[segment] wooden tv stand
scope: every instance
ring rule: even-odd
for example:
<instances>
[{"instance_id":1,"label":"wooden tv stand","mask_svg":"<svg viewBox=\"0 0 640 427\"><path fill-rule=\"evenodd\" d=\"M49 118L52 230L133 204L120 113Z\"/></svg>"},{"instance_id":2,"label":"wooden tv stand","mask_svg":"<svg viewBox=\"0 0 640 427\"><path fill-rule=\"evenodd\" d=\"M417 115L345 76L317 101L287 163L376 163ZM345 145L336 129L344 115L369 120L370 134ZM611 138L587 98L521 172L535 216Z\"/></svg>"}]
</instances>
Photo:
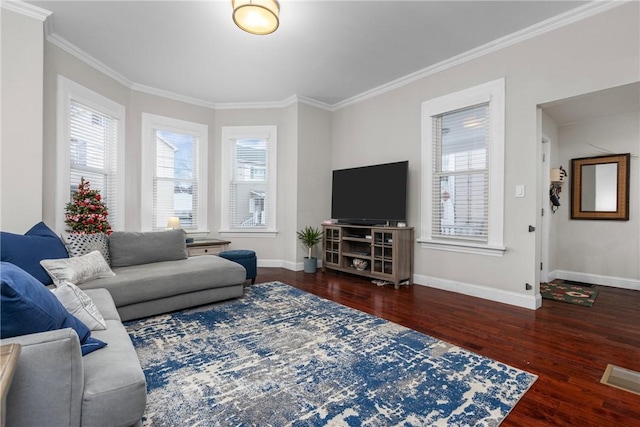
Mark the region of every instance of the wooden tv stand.
<instances>
[{"instance_id":1,"label":"wooden tv stand","mask_svg":"<svg viewBox=\"0 0 640 427\"><path fill-rule=\"evenodd\" d=\"M322 270L330 269L386 281L393 283L395 289L399 289L400 284L406 281L410 286L413 282L413 240L414 229L409 227L367 226L333 224L331 225L323 225L323 263ZM353 264L354 259L366 260L368 266L362 270L356 269Z\"/></svg>"}]
</instances>

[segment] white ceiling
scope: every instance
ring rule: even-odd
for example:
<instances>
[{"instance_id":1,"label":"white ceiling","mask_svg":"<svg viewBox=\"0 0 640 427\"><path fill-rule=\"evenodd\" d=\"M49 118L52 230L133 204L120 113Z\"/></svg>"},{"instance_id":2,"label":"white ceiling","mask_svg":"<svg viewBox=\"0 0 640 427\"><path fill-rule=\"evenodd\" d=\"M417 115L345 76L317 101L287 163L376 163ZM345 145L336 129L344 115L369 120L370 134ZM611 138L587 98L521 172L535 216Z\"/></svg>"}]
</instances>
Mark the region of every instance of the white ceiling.
<instances>
[{"instance_id":1,"label":"white ceiling","mask_svg":"<svg viewBox=\"0 0 640 427\"><path fill-rule=\"evenodd\" d=\"M586 1L339 1L281 0L280 28L271 35L257 36L244 33L233 24L231 17L231 1L27 1L31 4L53 12L47 23L52 39L72 50L77 50L130 86L162 91L212 104L281 102L295 95L333 106L460 55L576 8L583 7Z\"/></svg>"},{"instance_id":2,"label":"white ceiling","mask_svg":"<svg viewBox=\"0 0 640 427\"><path fill-rule=\"evenodd\" d=\"M551 102L541 106L546 114L559 126L564 126L582 122L612 115L622 114L640 111L640 83L633 83L604 90Z\"/></svg>"}]
</instances>

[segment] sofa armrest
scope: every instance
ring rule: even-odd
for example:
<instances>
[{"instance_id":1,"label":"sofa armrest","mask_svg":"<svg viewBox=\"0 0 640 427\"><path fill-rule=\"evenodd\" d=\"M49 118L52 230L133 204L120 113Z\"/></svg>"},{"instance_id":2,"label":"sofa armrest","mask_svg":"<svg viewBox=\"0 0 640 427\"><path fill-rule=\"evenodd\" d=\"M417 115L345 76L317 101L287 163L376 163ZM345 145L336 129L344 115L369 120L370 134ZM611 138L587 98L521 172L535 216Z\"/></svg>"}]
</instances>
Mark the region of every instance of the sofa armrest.
<instances>
[{"instance_id":1,"label":"sofa armrest","mask_svg":"<svg viewBox=\"0 0 640 427\"><path fill-rule=\"evenodd\" d=\"M83 364L79 338L72 328L57 330L20 336L2 340L2 344L17 343L22 346L15 373L7 395L6 406L6 426L80 426L80 420L84 380Z\"/></svg>"}]
</instances>

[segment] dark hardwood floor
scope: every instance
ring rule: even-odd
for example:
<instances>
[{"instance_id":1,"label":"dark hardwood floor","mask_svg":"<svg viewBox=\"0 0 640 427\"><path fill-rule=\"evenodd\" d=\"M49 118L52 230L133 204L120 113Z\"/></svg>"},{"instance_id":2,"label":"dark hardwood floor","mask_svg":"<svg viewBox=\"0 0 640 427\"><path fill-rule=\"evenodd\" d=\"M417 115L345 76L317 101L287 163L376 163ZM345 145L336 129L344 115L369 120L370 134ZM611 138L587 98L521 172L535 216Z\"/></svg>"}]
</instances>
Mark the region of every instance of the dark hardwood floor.
<instances>
[{"instance_id":1,"label":"dark hardwood floor","mask_svg":"<svg viewBox=\"0 0 640 427\"><path fill-rule=\"evenodd\" d=\"M599 383L608 363L640 372L640 291L598 286L599 294L592 308L545 300L541 309L535 311L418 285L403 286L397 291L391 286L379 287L364 278L331 272L308 274L277 268L259 268L257 282L280 281L317 295L397 323L537 375L538 379L505 420L501 426L640 426L640 396Z\"/></svg>"}]
</instances>

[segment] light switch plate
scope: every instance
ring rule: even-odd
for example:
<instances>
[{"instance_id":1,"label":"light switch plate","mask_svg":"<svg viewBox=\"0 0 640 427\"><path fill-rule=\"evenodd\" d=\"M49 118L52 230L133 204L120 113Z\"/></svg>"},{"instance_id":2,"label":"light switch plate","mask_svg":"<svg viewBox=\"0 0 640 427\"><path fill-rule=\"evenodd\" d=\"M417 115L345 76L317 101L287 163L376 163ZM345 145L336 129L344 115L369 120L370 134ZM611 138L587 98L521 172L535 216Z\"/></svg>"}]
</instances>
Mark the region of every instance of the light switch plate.
<instances>
[{"instance_id":1,"label":"light switch plate","mask_svg":"<svg viewBox=\"0 0 640 427\"><path fill-rule=\"evenodd\" d=\"M516 185L515 190L515 197L520 198L526 197L525 196L525 186L523 185Z\"/></svg>"}]
</instances>

